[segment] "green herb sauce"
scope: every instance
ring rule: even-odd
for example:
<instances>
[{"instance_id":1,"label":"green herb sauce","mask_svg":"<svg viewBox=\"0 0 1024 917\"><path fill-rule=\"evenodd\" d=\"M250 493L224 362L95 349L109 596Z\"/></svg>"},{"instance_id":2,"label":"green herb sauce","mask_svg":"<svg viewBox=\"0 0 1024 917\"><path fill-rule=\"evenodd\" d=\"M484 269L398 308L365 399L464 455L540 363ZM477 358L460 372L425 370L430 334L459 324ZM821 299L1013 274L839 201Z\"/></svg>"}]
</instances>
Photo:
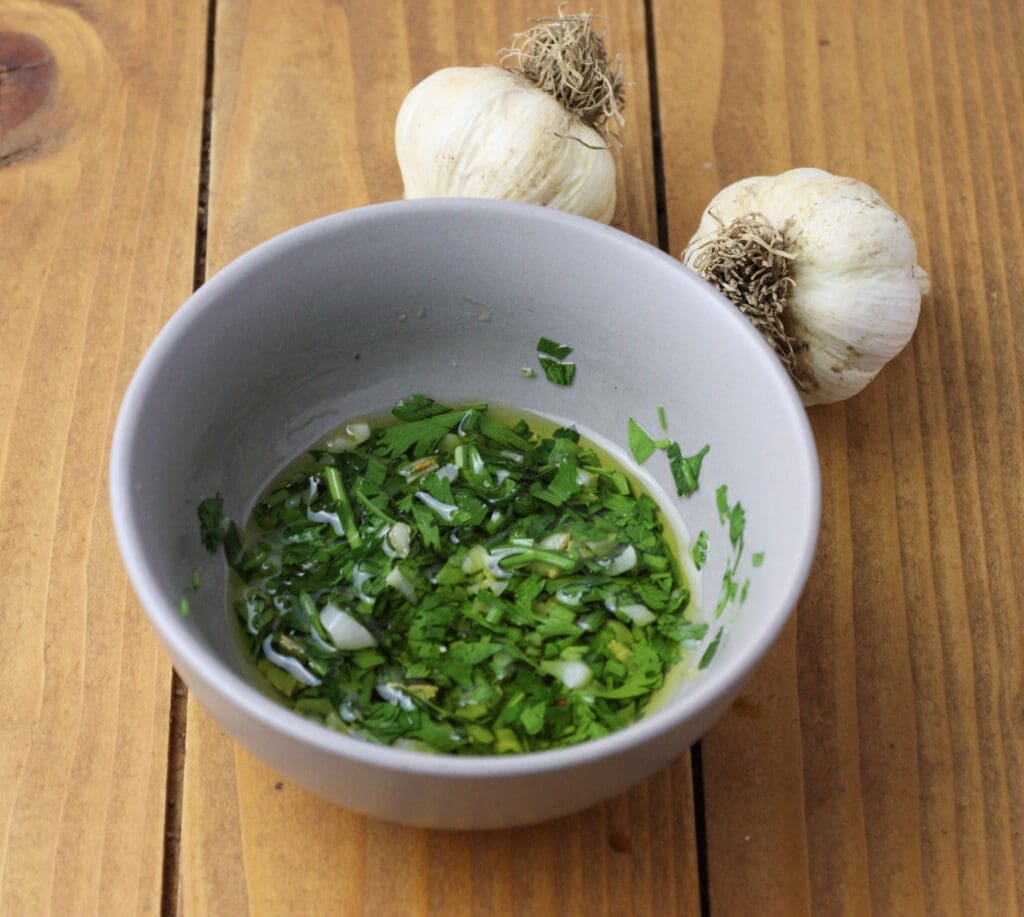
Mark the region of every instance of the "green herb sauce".
<instances>
[{"instance_id":1,"label":"green herb sauce","mask_svg":"<svg viewBox=\"0 0 1024 917\"><path fill-rule=\"evenodd\" d=\"M518 753L570 745L621 729L643 714L709 627L696 619L691 589L657 503L618 466L574 430L503 414L480 404L449 407L417 394L394 406L397 423L349 425L350 435L331 436L290 467L259 499L239 544L235 527L221 518L218 498L204 502L200 512L206 544L222 541L237 579L233 604L249 657L275 692L298 712L368 741L459 754Z\"/></svg>"}]
</instances>

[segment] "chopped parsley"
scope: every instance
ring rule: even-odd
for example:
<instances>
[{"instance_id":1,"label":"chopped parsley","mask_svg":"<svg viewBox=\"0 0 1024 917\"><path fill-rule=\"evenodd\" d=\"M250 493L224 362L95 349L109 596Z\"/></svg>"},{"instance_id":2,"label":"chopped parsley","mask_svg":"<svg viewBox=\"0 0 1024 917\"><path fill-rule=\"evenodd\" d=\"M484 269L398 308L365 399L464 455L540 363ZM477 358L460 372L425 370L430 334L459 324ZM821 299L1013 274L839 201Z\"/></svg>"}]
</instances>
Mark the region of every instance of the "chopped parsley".
<instances>
[{"instance_id":1,"label":"chopped parsley","mask_svg":"<svg viewBox=\"0 0 1024 917\"><path fill-rule=\"evenodd\" d=\"M204 546L209 553L214 553L222 544L228 563L236 569L241 565L243 552L239 533L235 523L223 516L223 498L218 492L214 497L205 499L199 504L197 512L200 526L200 535Z\"/></svg>"},{"instance_id":2,"label":"chopped parsley","mask_svg":"<svg viewBox=\"0 0 1024 917\"><path fill-rule=\"evenodd\" d=\"M721 627L707 647L700 660L698 667L701 670L706 669L714 659L720 645L724 632L724 627Z\"/></svg>"},{"instance_id":3,"label":"chopped parsley","mask_svg":"<svg viewBox=\"0 0 1024 917\"><path fill-rule=\"evenodd\" d=\"M576 365L572 363L559 362L547 357L540 357L539 362L548 380L554 384L562 386L571 386L574 380L576 369Z\"/></svg>"},{"instance_id":4,"label":"chopped parsley","mask_svg":"<svg viewBox=\"0 0 1024 917\"><path fill-rule=\"evenodd\" d=\"M391 458L408 454L412 457L419 457L431 452L444 436L454 430L462 419L466 412L456 411L420 417L381 430L378 439L382 455Z\"/></svg>"},{"instance_id":5,"label":"chopped parsley","mask_svg":"<svg viewBox=\"0 0 1024 917\"><path fill-rule=\"evenodd\" d=\"M745 526L745 512L741 504L737 501L735 505L730 507L729 503L727 485L721 485L716 491L716 502L719 515L719 521L723 523L728 522L730 543L736 548L741 542Z\"/></svg>"},{"instance_id":6,"label":"chopped parsley","mask_svg":"<svg viewBox=\"0 0 1024 917\"><path fill-rule=\"evenodd\" d=\"M239 576L233 604L251 658L268 683L296 712L370 741L448 753L481 755L516 753L575 744L622 728L639 717L674 665L707 634L708 623L691 619L690 590L667 543L658 505L619 470L605 466L596 451L570 427L541 435L524 420L503 424L481 404L447 407L418 394L394 407L397 423L372 430L367 441L345 452L311 449L306 461L265 492L255 507L246 542L231 565ZM201 506L201 532L205 544L235 528L223 518L219 495Z\"/></svg>"},{"instance_id":7,"label":"chopped parsley","mask_svg":"<svg viewBox=\"0 0 1024 917\"><path fill-rule=\"evenodd\" d=\"M716 502L720 523L727 527L732 553L727 562L722 577L722 586L714 614L716 618L720 617L728 606L735 601L742 604L746 601L750 587L750 579L738 580L737 576L744 549L744 539L746 524L746 514L740 502L730 504L727 487L723 485L716 489ZM763 564L764 552L758 552L751 555L750 563L753 568L758 568Z\"/></svg>"},{"instance_id":8,"label":"chopped parsley","mask_svg":"<svg viewBox=\"0 0 1024 917\"><path fill-rule=\"evenodd\" d=\"M710 445L705 445L696 455L684 457L679 443L667 438L653 439L647 432L634 418L630 417L627 423L628 444L631 452L638 464L642 464L657 450L665 450L671 473L679 496L688 496L697 490L701 466L704 458L710 449ZM659 426L666 430L664 407L658 406Z\"/></svg>"},{"instance_id":9,"label":"chopped parsley","mask_svg":"<svg viewBox=\"0 0 1024 917\"><path fill-rule=\"evenodd\" d=\"M563 360L574 350L571 346L560 344L546 337L542 336L538 341L536 348L539 354L544 354L557 360Z\"/></svg>"},{"instance_id":10,"label":"chopped parsley","mask_svg":"<svg viewBox=\"0 0 1024 917\"><path fill-rule=\"evenodd\" d=\"M197 509L200 527L200 536L203 544L208 552L214 553L222 542L224 525L223 514L223 498L218 492L214 497L203 499Z\"/></svg>"},{"instance_id":11,"label":"chopped parsley","mask_svg":"<svg viewBox=\"0 0 1024 917\"><path fill-rule=\"evenodd\" d=\"M707 561L708 551L708 533L705 531L701 531L692 548L692 556L696 569L700 570Z\"/></svg>"},{"instance_id":12,"label":"chopped parsley","mask_svg":"<svg viewBox=\"0 0 1024 917\"><path fill-rule=\"evenodd\" d=\"M665 449L672 445L671 440L665 439L654 440L634 418L630 417L627 422L628 442L631 453L638 464L643 464L657 449Z\"/></svg>"},{"instance_id":13,"label":"chopped parsley","mask_svg":"<svg viewBox=\"0 0 1024 917\"><path fill-rule=\"evenodd\" d=\"M682 456L681 449L677 442L672 442L666 449L669 465L676 487L679 496L688 496L697 490L700 470L703 459L710 449L710 445L706 444L697 454L689 457Z\"/></svg>"},{"instance_id":14,"label":"chopped parsley","mask_svg":"<svg viewBox=\"0 0 1024 917\"><path fill-rule=\"evenodd\" d=\"M391 413L402 421L413 421L420 420L440 414L450 413L445 407L428 397L418 393L405 398L393 407Z\"/></svg>"},{"instance_id":15,"label":"chopped parsley","mask_svg":"<svg viewBox=\"0 0 1024 917\"><path fill-rule=\"evenodd\" d=\"M736 568L736 563L727 567L723 574L722 587L716 607L715 612L715 618L720 617L730 603L734 602L738 597L739 587L735 578ZM737 563L739 558L734 558Z\"/></svg>"},{"instance_id":16,"label":"chopped parsley","mask_svg":"<svg viewBox=\"0 0 1024 917\"><path fill-rule=\"evenodd\" d=\"M573 348L568 345L560 344L542 335L537 344L537 350L541 367L549 381L559 386L571 386L574 380L576 371L576 364L571 362L565 362L565 358L572 352Z\"/></svg>"}]
</instances>

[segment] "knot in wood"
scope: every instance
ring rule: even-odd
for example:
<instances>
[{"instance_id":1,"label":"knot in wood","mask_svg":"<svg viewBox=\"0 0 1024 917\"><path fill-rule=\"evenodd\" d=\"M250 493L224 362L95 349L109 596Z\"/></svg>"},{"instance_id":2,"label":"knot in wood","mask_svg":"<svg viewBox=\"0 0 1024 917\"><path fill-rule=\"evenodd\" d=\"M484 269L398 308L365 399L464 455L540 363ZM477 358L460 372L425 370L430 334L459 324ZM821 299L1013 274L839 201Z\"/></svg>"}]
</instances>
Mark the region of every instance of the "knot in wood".
<instances>
[{"instance_id":1,"label":"knot in wood","mask_svg":"<svg viewBox=\"0 0 1024 917\"><path fill-rule=\"evenodd\" d=\"M57 67L47 45L34 35L18 31L0 31L0 147L5 135L27 120L44 107L52 95L56 85Z\"/></svg>"}]
</instances>

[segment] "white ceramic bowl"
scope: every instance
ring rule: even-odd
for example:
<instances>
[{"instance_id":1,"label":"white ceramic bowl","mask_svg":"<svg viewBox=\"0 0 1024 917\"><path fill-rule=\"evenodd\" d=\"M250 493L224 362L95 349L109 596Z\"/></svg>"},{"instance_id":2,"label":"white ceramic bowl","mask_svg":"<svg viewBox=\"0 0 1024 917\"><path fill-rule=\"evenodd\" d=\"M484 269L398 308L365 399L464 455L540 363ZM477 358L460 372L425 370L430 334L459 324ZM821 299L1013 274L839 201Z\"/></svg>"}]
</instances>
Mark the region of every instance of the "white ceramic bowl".
<instances>
[{"instance_id":1,"label":"white ceramic bowl","mask_svg":"<svg viewBox=\"0 0 1024 917\"><path fill-rule=\"evenodd\" d=\"M817 457L804 409L774 355L733 306L674 259L613 228L543 208L492 201L450 199L384 204L341 213L296 228L245 254L197 291L168 322L141 363L124 399L114 437L110 470L112 511L121 552L135 590L182 678L204 706L240 742L288 778L341 805L385 819L426 826L459 828L509 826L562 815L622 792L685 752L724 712L782 629L801 592L815 550L820 502ZM445 401L489 401L565 418L625 450L628 417L657 430L657 406L663 404L671 435L688 451L710 444L696 495L673 500L690 532L708 531L712 548L703 575L703 604L712 616L732 546L715 504L719 484L746 509L745 553L736 578L751 581L745 603L733 602L719 620L727 629L712 664L661 708L624 731L570 748L504 757L457 757L376 746L329 730L284 708L253 686L233 637L223 559L207 556L199 541L195 507L203 497L222 492L227 514L242 521L269 476L342 420L388 407L414 391ZM578 374L571 388L521 374L536 363L536 342L541 335L573 345ZM675 493L661 453L643 466L666 493ZM204 573L187 618L178 609L196 567ZM764 551L764 563L755 569L749 558Z\"/></svg>"}]
</instances>

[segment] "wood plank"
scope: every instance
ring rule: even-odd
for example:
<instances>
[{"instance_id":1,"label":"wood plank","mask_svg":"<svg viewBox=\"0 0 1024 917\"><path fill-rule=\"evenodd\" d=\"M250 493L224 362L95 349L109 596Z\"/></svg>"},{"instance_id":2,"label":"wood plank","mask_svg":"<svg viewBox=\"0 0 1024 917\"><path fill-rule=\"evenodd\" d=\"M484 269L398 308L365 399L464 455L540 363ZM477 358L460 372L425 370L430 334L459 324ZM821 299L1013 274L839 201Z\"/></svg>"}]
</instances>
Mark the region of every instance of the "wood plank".
<instances>
[{"instance_id":1,"label":"wood plank","mask_svg":"<svg viewBox=\"0 0 1024 917\"><path fill-rule=\"evenodd\" d=\"M625 796L578 815L540 826L490 833L446 833L396 827L329 806L290 784L232 743L194 702L189 705L182 852L181 910L185 913L278 913L310 910L346 913L551 913L555 912L694 913L700 909L688 756ZM443 65L488 63L537 9L524 2L332 3L316 0L286 8L269 0L219 0L217 12L209 230L210 271L276 232L328 212L402 196L393 149L392 122L410 86ZM657 234L643 8L621 0L606 5L611 48L622 52L633 87L628 104L616 223L636 235L654 241Z\"/></svg>"},{"instance_id":2,"label":"wood plank","mask_svg":"<svg viewBox=\"0 0 1024 917\"><path fill-rule=\"evenodd\" d=\"M965 12L951 3L775 3L653 0L670 235L674 252L682 249L708 200L721 186L740 178L810 164L866 179L909 219L934 285L912 344L864 393L843 405L810 410L823 469L824 519L817 561L795 621L732 712L703 742L711 907L726 912L1018 913L1024 898L1020 691L1024 635L1021 483L1024 479L1021 392L1024 364L1021 180L1023 12L1019 4L999 3Z\"/></svg>"},{"instance_id":3,"label":"wood plank","mask_svg":"<svg viewBox=\"0 0 1024 917\"><path fill-rule=\"evenodd\" d=\"M123 574L107 509L106 463L115 415L130 376L160 324L191 290L205 41L204 5L159 1L139 6L99 0L68 4L5 0L0 10L0 235L0 555L0 610L6 649L0 671L2 742L0 746L0 911L6 914L83 913L157 914L160 906L171 672Z\"/></svg>"}]
</instances>

